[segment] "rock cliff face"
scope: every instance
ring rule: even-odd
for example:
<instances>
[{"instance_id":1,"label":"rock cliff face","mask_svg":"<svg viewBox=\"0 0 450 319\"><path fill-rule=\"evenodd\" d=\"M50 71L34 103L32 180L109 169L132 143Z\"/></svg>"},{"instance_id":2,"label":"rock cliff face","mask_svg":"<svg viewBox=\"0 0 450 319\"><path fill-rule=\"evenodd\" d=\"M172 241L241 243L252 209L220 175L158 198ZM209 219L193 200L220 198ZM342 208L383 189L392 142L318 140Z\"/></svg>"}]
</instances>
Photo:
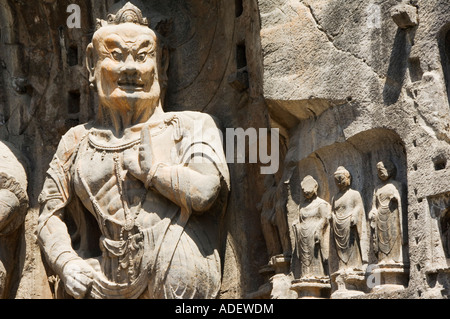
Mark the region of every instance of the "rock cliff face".
<instances>
[{"instance_id":1,"label":"rock cliff face","mask_svg":"<svg viewBox=\"0 0 450 319\"><path fill-rule=\"evenodd\" d=\"M261 163L229 163L231 190L221 232L223 271L221 298L295 298L292 287L299 274L295 237L290 226L298 219L298 208L306 202L299 185L305 176L312 175L319 183L318 196L330 203L338 191L333 174L339 166L345 166L352 176L352 188L361 194L367 219L372 208L374 190L379 183L376 164L389 159L396 167L395 180L404 185L401 194L404 270L406 278L403 289L391 291L366 291L356 298L375 298L381 295L400 298L449 298L450 236L450 172L448 161L450 154L450 9L447 0L416 1L378 0L287 0L135 1L151 25L164 36L170 53L169 78L164 107L165 111L200 111L216 116L223 128L278 128L280 132L280 169L274 176L274 185L278 188L275 207L280 237L286 236L289 248L272 257L267 251L261 218L262 197L268 189L266 176L260 173ZM126 1L104 0L77 1L80 9L80 29L67 26L69 0L22 1L0 0L0 139L12 143L29 161L28 186L29 207L20 241L19 274L10 288L10 298L53 298L54 280L37 246L35 233L39 212L38 198L50 162L62 135L73 126L92 120L96 111L96 93L90 90L84 52L95 30L96 18L102 18L122 7ZM368 252L370 265L377 265L377 254L371 243Z\"/></svg>"},{"instance_id":2,"label":"rock cliff face","mask_svg":"<svg viewBox=\"0 0 450 319\"><path fill-rule=\"evenodd\" d=\"M376 183L376 161L386 157L391 158L397 168L397 179L405 185L404 216L408 239L404 249L410 264L408 289L398 296L415 298L422 297L440 297L448 295L448 283L444 276L448 255L440 242L446 227L441 218L448 210L449 176L447 166L449 151L448 52L449 8L441 1L416 1L400 3L396 1L259 1L264 76L263 83L264 96L268 105L272 125L281 128L288 150L285 160L283 179L289 182L291 193L288 202L290 220L296 219L295 208L302 201L299 185L302 178L310 174L319 180L319 196L329 201L337 191L332 178L337 166L344 165L353 175L352 187L362 193L367 213L371 208L372 192Z\"/></svg>"}]
</instances>

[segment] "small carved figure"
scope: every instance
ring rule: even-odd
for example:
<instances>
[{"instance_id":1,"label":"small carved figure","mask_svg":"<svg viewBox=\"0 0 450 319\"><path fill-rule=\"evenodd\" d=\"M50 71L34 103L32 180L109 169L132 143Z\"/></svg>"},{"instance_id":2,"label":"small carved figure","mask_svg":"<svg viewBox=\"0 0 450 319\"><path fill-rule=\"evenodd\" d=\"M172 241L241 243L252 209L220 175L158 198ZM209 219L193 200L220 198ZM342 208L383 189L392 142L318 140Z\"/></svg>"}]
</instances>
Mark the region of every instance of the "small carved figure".
<instances>
[{"instance_id":1,"label":"small carved figure","mask_svg":"<svg viewBox=\"0 0 450 319\"><path fill-rule=\"evenodd\" d=\"M261 222L263 234L265 240L269 258L282 253L282 248L278 230L276 226L276 222L275 217L276 213L275 209L276 201L276 193L277 189L275 181L273 175L267 175L265 179L266 192L263 195L261 203L259 204L259 208L261 211Z\"/></svg>"},{"instance_id":2,"label":"small carved figure","mask_svg":"<svg viewBox=\"0 0 450 319\"><path fill-rule=\"evenodd\" d=\"M19 238L18 236L20 228L24 221L28 207L27 182L25 163L18 151L13 147L3 142L0 142L0 237L0 299L9 298L11 278L14 267L17 265L17 261Z\"/></svg>"},{"instance_id":3,"label":"small carved figure","mask_svg":"<svg viewBox=\"0 0 450 319\"><path fill-rule=\"evenodd\" d=\"M289 234L289 230L287 218L288 213L286 205L288 196L287 193L286 184L282 181L278 183L278 184L275 196L275 222L279 235L283 254L286 258L290 259L291 255L291 244Z\"/></svg>"},{"instance_id":4,"label":"small carved figure","mask_svg":"<svg viewBox=\"0 0 450 319\"><path fill-rule=\"evenodd\" d=\"M361 270L363 265L368 263L368 259L366 219L363 202L359 192L350 188L351 182L351 176L348 170L341 166L334 173L335 182L339 190L338 194L332 199L332 223L333 235L339 261L339 269L352 268Z\"/></svg>"},{"instance_id":5,"label":"small carved figure","mask_svg":"<svg viewBox=\"0 0 450 319\"><path fill-rule=\"evenodd\" d=\"M258 207L261 212L261 224L268 252L270 258L274 256L283 254L287 257L289 257L290 248L287 222L287 214L285 206L286 202L281 183L277 185L274 175L267 175L265 179L265 184L266 190Z\"/></svg>"},{"instance_id":6,"label":"small carved figure","mask_svg":"<svg viewBox=\"0 0 450 319\"><path fill-rule=\"evenodd\" d=\"M220 287L221 275L217 221L225 209L229 183L228 170L218 127L211 116L197 112L163 112L163 101L167 80L168 58L158 35L148 27L148 22L137 7L128 3L115 15L109 15L108 21L98 20L97 29L87 49L87 64L91 85L99 94L99 110L94 121L73 128L63 136L49 169L40 198L41 210L38 225L38 240L49 264L61 280L66 292L76 298L216 298Z\"/></svg>"},{"instance_id":7,"label":"small carved figure","mask_svg":"<svg viewBox=\"0 0 450 319\"><path fill-rule=\"evenodd\" d=\"M401 198L402 184L395 180L396 167L390 161L386 161L377 163L377 168L378 176L382 184L374 189L373 200L373 205L369 214L369 218L373 236L374 244L374 250L377 255L379 263L402 263L403 228L402 230L402 203Z\"/></svg>"},{"instance_id":8,"label":"small carved figure","mask_svg":"<svg viewBox=\"0 0 450 319\"><path fill-rule=\"evenodd\" d=\"M329 221L331 212L330 205L324 200L317 196L318 184L316 180L310 176L306 176L301 183L301 187L307 204L299 209L299 219L293 224L293 228L296 241L297 252L301 265L301 278L322 278L328 276L327 264L329 248Z\"/></svg>"}]
</instances>

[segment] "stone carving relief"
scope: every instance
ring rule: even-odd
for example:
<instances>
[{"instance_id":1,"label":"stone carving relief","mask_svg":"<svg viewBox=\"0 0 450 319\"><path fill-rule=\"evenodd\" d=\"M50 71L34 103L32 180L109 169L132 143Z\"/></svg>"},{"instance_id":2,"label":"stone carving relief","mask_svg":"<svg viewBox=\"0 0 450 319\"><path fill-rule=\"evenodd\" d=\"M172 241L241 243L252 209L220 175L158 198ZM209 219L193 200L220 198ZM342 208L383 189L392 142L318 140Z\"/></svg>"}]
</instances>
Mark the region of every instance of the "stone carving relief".
<instances>
[{"instance_id":1,"label":"stone carving relief","mask_svg":"<svg viewBox=\"0 0 450 319\"><path fill-rule=\"evenodd\" d=\"M409 269L405 223L404 176L404 153L396 135L386 130L376 130L359 133L348 142L340 143L321 149L294 164L286 160L284 176L282 180L287 181L286 219L291 226L290 239L293 244L290 268L291 285L290 290L295 291L298 298L350 298L372 293L400 290L407 286ZM288 153L287 158L297 159L297 153ZM329 174L333 165L335 169L333 174ZM347 162L349 169L342 165ZM300 182L300 175L304 176Z\"/></svg>"},{"instance_id":2,"label":"stone carving relief","mask_svg":"<svg viewBox=\"0 0 450 319\"><path fill-rule=\"evenodd\" d=\"M305 206L299 207L298 220L292 225L296 245L295 250L300 261L300 280L293 282L293 289L296 290L299 296L326 297L329 293L330 285L328 265L329 251L329 223L331 216L331 212L330 205L324 200L317 196L317 192L319 186L317 182L313 177L308 175L302 180L301 185L302 191L305 198Z\"/></svg>"},{"instance_id":3,"label":"stone carving relief","mask_svg":"<svg viewBox=\"0 0 450 319\"><path fill-rule=\"evenodd\" d=\"M338 270L332 274L333 280L337 285L337 291L333 292L338 295L342 290L345 295L349 289L355 294L362 290L361 286L364 281L364 267L368 262L368 243L367 224L363 201L359 192L351 188L351 176L350 172L341 166L334 173L335 182L339 190L338 194L332 199L332 234L336 255L338 262Z\"/></svg>"},{"instance_id":4,"label":"stone carving relief","mask_svg":"<svg viewBox=\"0 0 450 319\"><path fill-rule=\"evenodd\" d=\"M381 276L380 282L385 288L389 285L406 285L406 280L407 270L404 266L403 257L403 247L405 244L405 237L403 233L403 214L401 193L403 193L402 188L402 184L395 180L396 169L393 163L389 161L382 161L377 164L377 170L381 185L377 186L374 191L372 209L369 213L369 219L372 231L374 250L377 257L379 269L373 271Z\"/></svg>"},{"instance_id":5,"label":"stone carving relief","mask_svg":"<svg viewBox=\"0 0 450 319\"><path fill-rule=\"evenodd\" d=\"M402 254L401 247L403 243L402 226L402 215L401 184L394 180L395 176L395 166L389 162L379 162L377 165L378 176L383 183L375 189L373 199L373 207L369 214L369 218L372 228L374 244L374 249L377 254L378 261L381 263L398 263L402 262Z\"/></svg>"},{"instance_id":6,"label":"stone carving relief","mask_svg":"<svg viewBox=\"0 0 450 319\"><path fill-rule=\"evenodd\" d=\"M290 280L287 275L289 269L291 258L291 246L289 238L289 231L287 222L287 218L285 186L283 183L277 183L274 175L267 175L265 179L265 184L266 190L258 207L261 212L261 225L264 238L269 259L267 264L260 269L260 273L264 276L267 282L261 286L258 290L249 294L247 298L260 298L283 299L294 293L290 289Z\"/></svg>"},{"instance_id":7,"label":"stone carving relief","mask_svg":"<svg viewBox=\"0 0 450 319\"><path fill-rule=\"evenodd\" d=\"M289 256L290 246L289 241L287 236L288 232L286 218L286 213L283 207L283 202L284 198L282 192L281 187L277 185L273 175L267 175L265 181L267 190L264 194L260 204L262 229L266 244L269 257L280 255L285 255Z\"/></svg>"},{"instance_id":8,"label":"stone carving relief","mask_svg":"<svg viewBox=\"0 0 450 319\"><path fill-rule=\"evenodd\" d=\"M450 259L450 209L447 209L441 218L441 228L442 236L441 234L442 239L445 256Z\"/></svg>"},{"instance_id":9,"label":"stone carving relief","mask_svg":"<svg viewBox=\"0 0 450 319\"><path fill-rule=\"evenodd\" d=\"M427 297L432 298L442 298L450 286L450 193L445 193L427 198L430 213L432 220L430 229L433 246L431 262L427 265L426 270L427 280L431 288L427 293Z\"/></svg>"},{"instance_id":10,"label":"stone carving relief","mask_svg":"<svg viewBox=\"0 0 450 319\"><path fill-rule=\"evenodd\" d=\"M98 92L99 108L96 120L85 125L76 126L63 136L49 169L40 198L41 209L37 233L42 250L50 266L59 279L56 290L58 298L68 295L77 298L216 298L221 280L221 262L218 250L218 220L225 208L229 184L228 170L217 124L211 116L195 112L163 112L162 101L167 82L166 74L168 58L159 36L152 30L138 8L129 3L114 15L110 15L107 21L98 20L97 29L87 49L87 63L91 85Z\"/></svg>"},{"instance_id":11,"label":"stone carving relief","mask_svg":"<svg viewBox=\"0 0 450 319\"><path fill-rule=\"evenodd\" d=\"M11 145L0 141L0 240L0 299L9 298L13 273L19 271L17 266L18 260L18 246L20 239L21 226L23 225L28 207L27 182L26 164L19 152Z\"/></svg>"}]
</instances>

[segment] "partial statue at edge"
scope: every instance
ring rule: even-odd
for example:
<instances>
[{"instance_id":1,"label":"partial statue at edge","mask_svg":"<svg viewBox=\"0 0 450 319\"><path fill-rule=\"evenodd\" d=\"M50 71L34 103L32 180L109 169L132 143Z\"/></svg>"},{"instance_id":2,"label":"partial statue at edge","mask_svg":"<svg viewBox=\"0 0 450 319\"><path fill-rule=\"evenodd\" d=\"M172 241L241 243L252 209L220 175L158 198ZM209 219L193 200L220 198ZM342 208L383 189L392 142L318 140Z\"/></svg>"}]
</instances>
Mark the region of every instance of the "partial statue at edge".
<instances>
[{"instance_id":1,"label":"partial statue at edge","mask_svg":"<svg viewBox=\"0 0 450 319\"><path fill-rule=\"evenodd\" d=\"M283 256L289 259L291 247L290 247L286 213L284 208L285 202L283 195L282 182L277 184L274 175L267 175L265 179L266 192L264 194L258 208L261 210L261 223L269 257L269 259L275 256Z\"/></svg>"},{"instance_id":2,"label":"partial statue at edge","mask_svg":"<svg viewBox=\"0 0 450 319\"><path fill-rule=\"evenodd\" d=\"M0 141L0 154L2 155L0 161L0 299L4 299L11 298L11 286L15 276L14 270L18 271L17 267L19 251L21 227L24 223L28 207L27 184L28 186L26 160L18 150L8 143Z\"/></svg>"},{"instance_id":3,"label":"partial statue at edge","mask_svg":"<svg viewBox=\"0 0 450 319\"><path fill-rule=\"evenodd\" d=\"M163 102L167 79L168 58L158 34L148 27L148 22L137 7L128 3L114 15L110 15L107 21L99 20L92 40L87 49L87 64L91 86L98 92L99 104L96 120L73 128L63 136L50 166L40 198L41 209L38 225L38 240L49 264L58 277L67 294L77 298L215 298L218 294L221 281L221 265L219 253L218 220L224 212L229 188L229 176L219 129L211 115L195 112L163 112Z\"/></svg>"}]
</instances>

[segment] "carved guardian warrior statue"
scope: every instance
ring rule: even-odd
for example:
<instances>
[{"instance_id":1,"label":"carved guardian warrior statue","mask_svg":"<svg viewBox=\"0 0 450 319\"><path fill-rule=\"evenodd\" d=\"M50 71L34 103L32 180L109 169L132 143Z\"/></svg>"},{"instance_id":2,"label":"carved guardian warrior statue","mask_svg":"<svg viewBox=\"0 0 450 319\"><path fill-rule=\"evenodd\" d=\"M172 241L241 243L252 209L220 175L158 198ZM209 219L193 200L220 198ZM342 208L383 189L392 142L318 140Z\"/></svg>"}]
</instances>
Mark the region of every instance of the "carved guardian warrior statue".
<instances>
[{"instance_id":1,"label":"carved guardian warrior statue","mask_svg":"<svg viewBox=\"0 0 450 319\"><path fill-rule=\"evenodd\" d=\"M168 63L167 52L163 49L158 35L149 28L139 9L128 3L115 15L110 15L107 21L98 21L98 27L87 49L87 63L91 85L99 94L99 108L96 119L90 123L73 128L63 136L50 166L40 199L41 211L38 228L39 242L50 266L59 277L66 292L76 298L215 298L219 291L221 276L217 222L225 208L229 184L228 170L217 125L211 116L196 112L165 113L162 108Z\"/></svg>"}]
</instances>

